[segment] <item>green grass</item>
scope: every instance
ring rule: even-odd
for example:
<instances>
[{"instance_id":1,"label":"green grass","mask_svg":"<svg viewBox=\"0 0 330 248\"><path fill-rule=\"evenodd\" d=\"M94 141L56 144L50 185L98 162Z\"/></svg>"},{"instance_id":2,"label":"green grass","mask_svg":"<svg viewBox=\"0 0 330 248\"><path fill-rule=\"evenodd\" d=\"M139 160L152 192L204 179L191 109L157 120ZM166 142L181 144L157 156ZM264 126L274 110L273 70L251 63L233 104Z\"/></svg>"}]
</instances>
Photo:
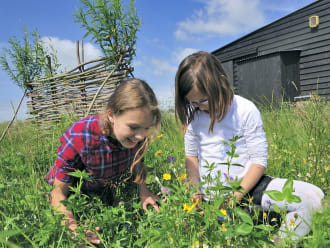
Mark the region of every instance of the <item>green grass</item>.
<instances>
[{"instance_id":1,"label":"green grass","mask_svg":"<svg viewBox=\"0 0 330 248\"><path fill-rule=\"evenodd\" d=\"M247 216L236 208L231 208L226 205L226 199L220 198L214 203L202 203L204 215L200 215L193 206L189 196L192 190L187 188L186 184L177 178L184 177L184 146L181 132L171 113L163 113L162 129L160 134L149 147L145 160L148 170L148 186L155 193L160 192L161 185L171 190L170 195L162 194L161 213L156 213L151 209L146 212L142 211L135 189L128 185L117 192L118 201L123 202L115 207L106 207L96 198L89 199L88 203L82 202L85 198L77 193L68 203L80 217L80 221L92 229L97 225L103 229L99 232L102 244L97 247L194 247L206 245L212 247L270 247L274 228L262 220ZM28 122L15 122L0 145L0 247L76 247L77 241L70 238L65 228L61 226L61 215L54 215L48 200L48 194L51 188L43 177L55 161L59 138L74 120L68 118L56 126L45 129ZM298 243L303 247L326 247L330 246L329 235L330 226L329 219L329 131L329 105L319 99L312 100L295 105L282 103L279 107L269 107L261 109L269 146L269 161L267 173L273 176L305 181L319 186L326 194L323 210L315 213L312 232ZM224 209L229 208L228 216L224 211L214 210L216 204ZM284 241L287 247L297 247L289 239ZM163 180L163 173L171 174L171 180ZM5 129L7 123L0 123L0 133ZM177 158L176 162L168 162L168 156ZM183 209L184 204L192 209L191 213ZM219 223L217 215L223 217L223 222ZM218 184L219 191L225 190ZM83 238L78 238L83 242Z\"/></svg>"}]
</instances>

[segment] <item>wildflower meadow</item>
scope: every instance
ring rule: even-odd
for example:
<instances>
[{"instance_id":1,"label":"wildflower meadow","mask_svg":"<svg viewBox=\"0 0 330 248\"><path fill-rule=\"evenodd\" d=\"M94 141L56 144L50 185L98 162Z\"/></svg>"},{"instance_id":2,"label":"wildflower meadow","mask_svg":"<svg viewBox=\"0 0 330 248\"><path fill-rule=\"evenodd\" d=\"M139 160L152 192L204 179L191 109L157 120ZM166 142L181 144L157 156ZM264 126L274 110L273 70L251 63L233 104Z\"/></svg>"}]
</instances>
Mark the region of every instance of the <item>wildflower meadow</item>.
<instances>
[{"instance_id":1,"label":"wildflower meadow","mask_svg":"<svg viewBox=\"0 0 330 248\"><path fill-rule=\"evenodd\" d=\"M144 161L148 169L147 185L151 191L160 197L160 213L151 208L143 212L136 185L125 183L117 190L114 206L105 206L99 198L85 195L80 192L81 183L72 189L72 193L65 203L68 208L72 209L80 223L80 236L72 239L65 227L61 225L62 215L54 215L54 211L48 201L49 193L52 189L45 179L45 174L55 161L59 138L75 119L71 117L63 117L63 121L55 125L44 129L28 121L16 121L0 144L0 247L77 247L82 244L88 247L249 247L275 247L273 239L286 213L274 207L275 212L264 212L252 209L253 200L248 198L236 205L231 196L234 191L239 189L240 182L226 174L230 188L218 183L208 192L213 195L213 201L193 201L190 197L197 189L188 186L186 174L183 137L180 127L176 122L172 111L163 111L162 116L162 128L149 147ZM289 201L299 201L299 197L295 197L291 180L302 180L319 186L324 192L323 209L314 214L312 230L307 236L297 241L293 241L293 232L295 225L295 219L291 220L286 229L289 238L281 240L281 247L330 247L329 168L329 104L324 100L316 97L310 100L293 104L285 103L260 107L269 144L269 157L267 174L275 177L290 178L282 190L273 196ZM96 246L87 242L82 234L85 229L95 230L99 226L98 234L102 243ZM229 159L227 163L230 167L230 158L235 156L235 141L239 136L227 141ZM82 180L88 177L87 173L76 171L74 175ZM216 164L208 164L207 168L211 174ZM215 179L205 176L205 183ZM5 129L6 123L1 123L0 131Z\"/></svg>"}]
</instances>

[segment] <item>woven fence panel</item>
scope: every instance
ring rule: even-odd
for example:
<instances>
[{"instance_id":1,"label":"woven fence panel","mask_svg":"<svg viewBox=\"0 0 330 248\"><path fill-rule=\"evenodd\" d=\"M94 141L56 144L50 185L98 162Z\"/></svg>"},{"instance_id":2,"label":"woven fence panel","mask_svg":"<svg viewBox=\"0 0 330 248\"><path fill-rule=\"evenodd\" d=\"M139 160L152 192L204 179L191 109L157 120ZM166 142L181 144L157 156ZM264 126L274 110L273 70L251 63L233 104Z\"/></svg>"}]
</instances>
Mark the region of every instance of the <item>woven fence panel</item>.
<instances>
[{"instance_id":1,"label":"woven fence panel","mask_svg":"<svg viewBox=\"0 0 330 248\"><path fill-rule=\"evenodd\" d=\"M33 120L40 124L47 125L60 121L64 115L72 115L76 117L84 117L97 92L102 84L105 83L99 94L98 94L88 115L94 115L99 113L105 109L106 103L114 90L118 82L127 77L133 69L126 64L124 59L117 65L108 65L103 57L96 60L90 61L80 65L69 72L63 73L50 78L42 78L34 82L30 82L26 84L29 89L27 102L28 112Z\"/></svg>"}]
</instances>

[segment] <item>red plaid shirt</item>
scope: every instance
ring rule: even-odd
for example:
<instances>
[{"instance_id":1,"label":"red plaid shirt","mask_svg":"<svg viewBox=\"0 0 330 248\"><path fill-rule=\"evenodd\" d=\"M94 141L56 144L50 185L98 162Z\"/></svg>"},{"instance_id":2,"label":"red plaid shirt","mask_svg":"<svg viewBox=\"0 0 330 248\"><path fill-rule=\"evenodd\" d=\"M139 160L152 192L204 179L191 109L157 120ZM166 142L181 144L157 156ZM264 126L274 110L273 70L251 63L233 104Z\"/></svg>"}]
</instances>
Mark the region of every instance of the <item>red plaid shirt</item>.
<instances>
[{"instance_id":1,"label":"red plaid shirt","mask_svg":"<svg viewBox=\"0 0 330 248\"><path fill-rule=\"evenodd\" d=\"M116 140L108 136L101 135L100 124L100 116L90 116L74 123L60 138L61 144L58 148L58 156L54 164L49 171L46 177L48 179L54 179L54 177L63 182L72 183L76 180L73 176L68 175L69 172L73 172L77 169L91 173L92 182L84 182L83 188L87 190L94 190L98 191L115 181L119 177L127 172L133 161L135 153L137 152L138 146L134 148L130 149L125 148ZM48 180L50 183L54 180Z\"/></svg>"}]
</instances>

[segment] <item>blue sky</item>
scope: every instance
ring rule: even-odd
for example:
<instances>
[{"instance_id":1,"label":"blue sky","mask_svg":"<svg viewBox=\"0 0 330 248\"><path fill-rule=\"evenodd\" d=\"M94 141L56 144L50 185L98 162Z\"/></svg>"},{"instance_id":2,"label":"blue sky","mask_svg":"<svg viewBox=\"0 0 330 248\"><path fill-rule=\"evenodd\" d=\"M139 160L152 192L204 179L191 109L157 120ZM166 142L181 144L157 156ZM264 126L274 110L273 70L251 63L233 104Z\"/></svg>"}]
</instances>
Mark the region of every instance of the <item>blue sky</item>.
<instances>
[{"instance_id":1,"label":"blue sky","mask_svg":"<svg viewBox=\"0 0 330 248\"><path fill-rule=\"evenodd\" d=\"M312 0L157 0L136 0L135 4L138 15L143 22L137 35L137 55L134 60L133 65L135 69L134 75L147 81L154 90L162 106L167 106L173 104L174 86L174 78L177 67L183 58L195 51L202 50L211 52L257 29L313 2ZM9 0L1 1L0 12L0 48L7 46L9 38L15 35L21 38L23 24L30 32L36 29L47 43L51 37L53 47L57 50L60 63L69 69L76 65L75 48L75 41L83 38L85 30L81 28L79 23L75 23L73 14L80 5L80 0ZM11 119L13 115L12 104L15 108L24 92L14 84L6 73L0 69L0 121L5 121ZM84 41L85 45L85 61L102 55L100 50L87 37ZM26 99L18 114L18 119L24 119L26 115Z\"/></svg>"}]
</instances>

